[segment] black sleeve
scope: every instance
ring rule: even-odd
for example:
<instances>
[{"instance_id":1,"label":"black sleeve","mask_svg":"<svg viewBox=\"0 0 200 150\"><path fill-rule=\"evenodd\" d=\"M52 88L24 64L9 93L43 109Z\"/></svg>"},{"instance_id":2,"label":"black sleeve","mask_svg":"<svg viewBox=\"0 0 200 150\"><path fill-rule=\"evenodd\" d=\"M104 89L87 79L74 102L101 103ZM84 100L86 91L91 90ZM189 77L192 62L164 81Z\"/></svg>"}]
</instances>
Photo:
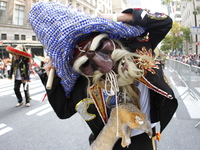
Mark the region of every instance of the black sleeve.
<instances>
[{"instance_id":1,"label":"black sleeve","mask_svg":"<svg viewBox=\"0 0 200 150\"><path fill-rule=\"evenodd\" d=\"M163 40L167 33L168 33L172 26L172 19L167 15L163 13L159 13L157 12L153 14L150 13L142 9L134 9L130 8L132 9L127 9L122 12L123 13L131 13L133 17L133 19L125 23L127 23L133 25L138 25L146 28L146 32L143 34L148 34L149 36L150 41L152 49L155 49L158 44L159 44L161 40Z\"/></svg>"},{"instance_id":2,"label":"black sleeve","mask_svg":"<svg viewBox=\"0 0 200 150\"><path fill-rule=\"evenodd\" d=\"M69 97L67 97L66 98L64 89L60 82L61 82L61 79L59 77L55 77L53 83L51 91L46 89L48 99L55 112L60 119L65 119L70 117L76 113L75 107L78 102L84 97L86 92L85 93L84 87L85 89L85 80L82 79L82 77L78 79L74 87L74 89L71 93ZM47 81L47 77L46 73L42 73L44 74L39 74L39 75L44 86L46 86Z\"/></svg>"}]
</instances>

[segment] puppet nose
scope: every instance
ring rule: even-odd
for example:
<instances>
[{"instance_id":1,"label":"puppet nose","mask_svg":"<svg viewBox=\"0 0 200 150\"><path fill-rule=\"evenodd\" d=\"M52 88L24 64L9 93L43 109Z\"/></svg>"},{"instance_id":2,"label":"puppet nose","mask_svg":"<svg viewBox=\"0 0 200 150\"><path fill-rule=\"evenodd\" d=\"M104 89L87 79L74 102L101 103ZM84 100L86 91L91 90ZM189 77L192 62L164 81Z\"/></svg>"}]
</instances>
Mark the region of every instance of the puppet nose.
<instances>
[{"instance_id":1,"label":"puppet nose","mask_svg":"<svg viewBox=\"0 0 200 150\"><path fill-rule=\"evenodd\" d=\"M86 54L86 55L89 59L93 66L102 73L106 73L112 70L113 64L113 63L111 59L108 55L98 52L92 51L88 51Z\"/></svg>"}]
</instances>

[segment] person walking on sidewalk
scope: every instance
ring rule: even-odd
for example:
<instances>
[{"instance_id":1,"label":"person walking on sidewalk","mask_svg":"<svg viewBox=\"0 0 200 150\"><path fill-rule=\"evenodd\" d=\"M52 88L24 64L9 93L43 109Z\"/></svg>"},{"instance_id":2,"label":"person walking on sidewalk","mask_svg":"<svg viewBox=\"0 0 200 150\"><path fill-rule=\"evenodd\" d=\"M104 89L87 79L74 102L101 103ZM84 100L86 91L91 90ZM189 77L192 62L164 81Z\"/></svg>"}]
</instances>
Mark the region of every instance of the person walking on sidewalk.
<instances>
[{"instance_id":1,"label":"person walking on sidewalk","mask_svg":"<svg viewBox=\"0 0 200 150\"><path fill-rule=\"evenodd\" d=\"M26 105L24 106L29 107L30 105L30 99L28 82L30 82L30 72L29 67L30 63L30 59L32 56L32 55L28 53L24 45L17 45L15 48L8 46L6 48L7 51L13 55L11 69L8 75L8 79L12 79L12 75L14 74L14 79L15 77L14 84L14 91L17 98L18 102L16 105L17 108L23 104L23 99L21 94L20 89L21 84L23 84L24 92L25 93Z\"/></svg>"}]
</instances>

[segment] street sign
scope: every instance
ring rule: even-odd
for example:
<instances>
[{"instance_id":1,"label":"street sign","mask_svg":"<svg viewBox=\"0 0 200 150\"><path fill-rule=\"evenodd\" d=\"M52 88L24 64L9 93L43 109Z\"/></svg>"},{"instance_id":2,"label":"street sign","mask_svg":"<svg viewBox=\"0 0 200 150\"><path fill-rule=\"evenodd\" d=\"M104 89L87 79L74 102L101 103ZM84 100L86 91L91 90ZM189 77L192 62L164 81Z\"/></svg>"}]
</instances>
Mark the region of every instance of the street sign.
<instances>
[{"instance_id":1,"label":"street sign","mask_svg":"<svg viewBox=\"0 0 200 150\"><path fill-rule=\"evenodd\" d=\"M191 29L191 33L196 34L200 34L200 27L192 27Z\"/></svg>"},{"instance_id":2,"label":"street sign","mask_svg":"<svg viewBox=\"0 0 200 150\"><path fill-rule=\"evenodd\" d=\"M196 45L200 45L200 42L196 42Z\"/></svg>"}]
</instances>

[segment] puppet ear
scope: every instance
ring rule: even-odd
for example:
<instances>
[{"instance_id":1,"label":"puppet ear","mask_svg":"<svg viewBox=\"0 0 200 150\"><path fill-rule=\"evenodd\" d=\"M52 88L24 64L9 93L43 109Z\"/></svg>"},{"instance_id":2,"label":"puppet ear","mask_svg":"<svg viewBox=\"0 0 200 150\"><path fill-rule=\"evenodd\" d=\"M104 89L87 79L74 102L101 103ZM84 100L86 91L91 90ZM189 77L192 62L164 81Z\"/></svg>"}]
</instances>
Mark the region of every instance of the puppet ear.
<instances>
[{"instance_id":1,"label":"puppet ear","mask_svg":"<svg viewBox=\"0 0 200 150\"><path fill-rule=\"evenodd\" d=\"M144 124L143 118L138 115L135 115L135 122L136 122L141 125Z\"/></svg>"}]
</instances>

